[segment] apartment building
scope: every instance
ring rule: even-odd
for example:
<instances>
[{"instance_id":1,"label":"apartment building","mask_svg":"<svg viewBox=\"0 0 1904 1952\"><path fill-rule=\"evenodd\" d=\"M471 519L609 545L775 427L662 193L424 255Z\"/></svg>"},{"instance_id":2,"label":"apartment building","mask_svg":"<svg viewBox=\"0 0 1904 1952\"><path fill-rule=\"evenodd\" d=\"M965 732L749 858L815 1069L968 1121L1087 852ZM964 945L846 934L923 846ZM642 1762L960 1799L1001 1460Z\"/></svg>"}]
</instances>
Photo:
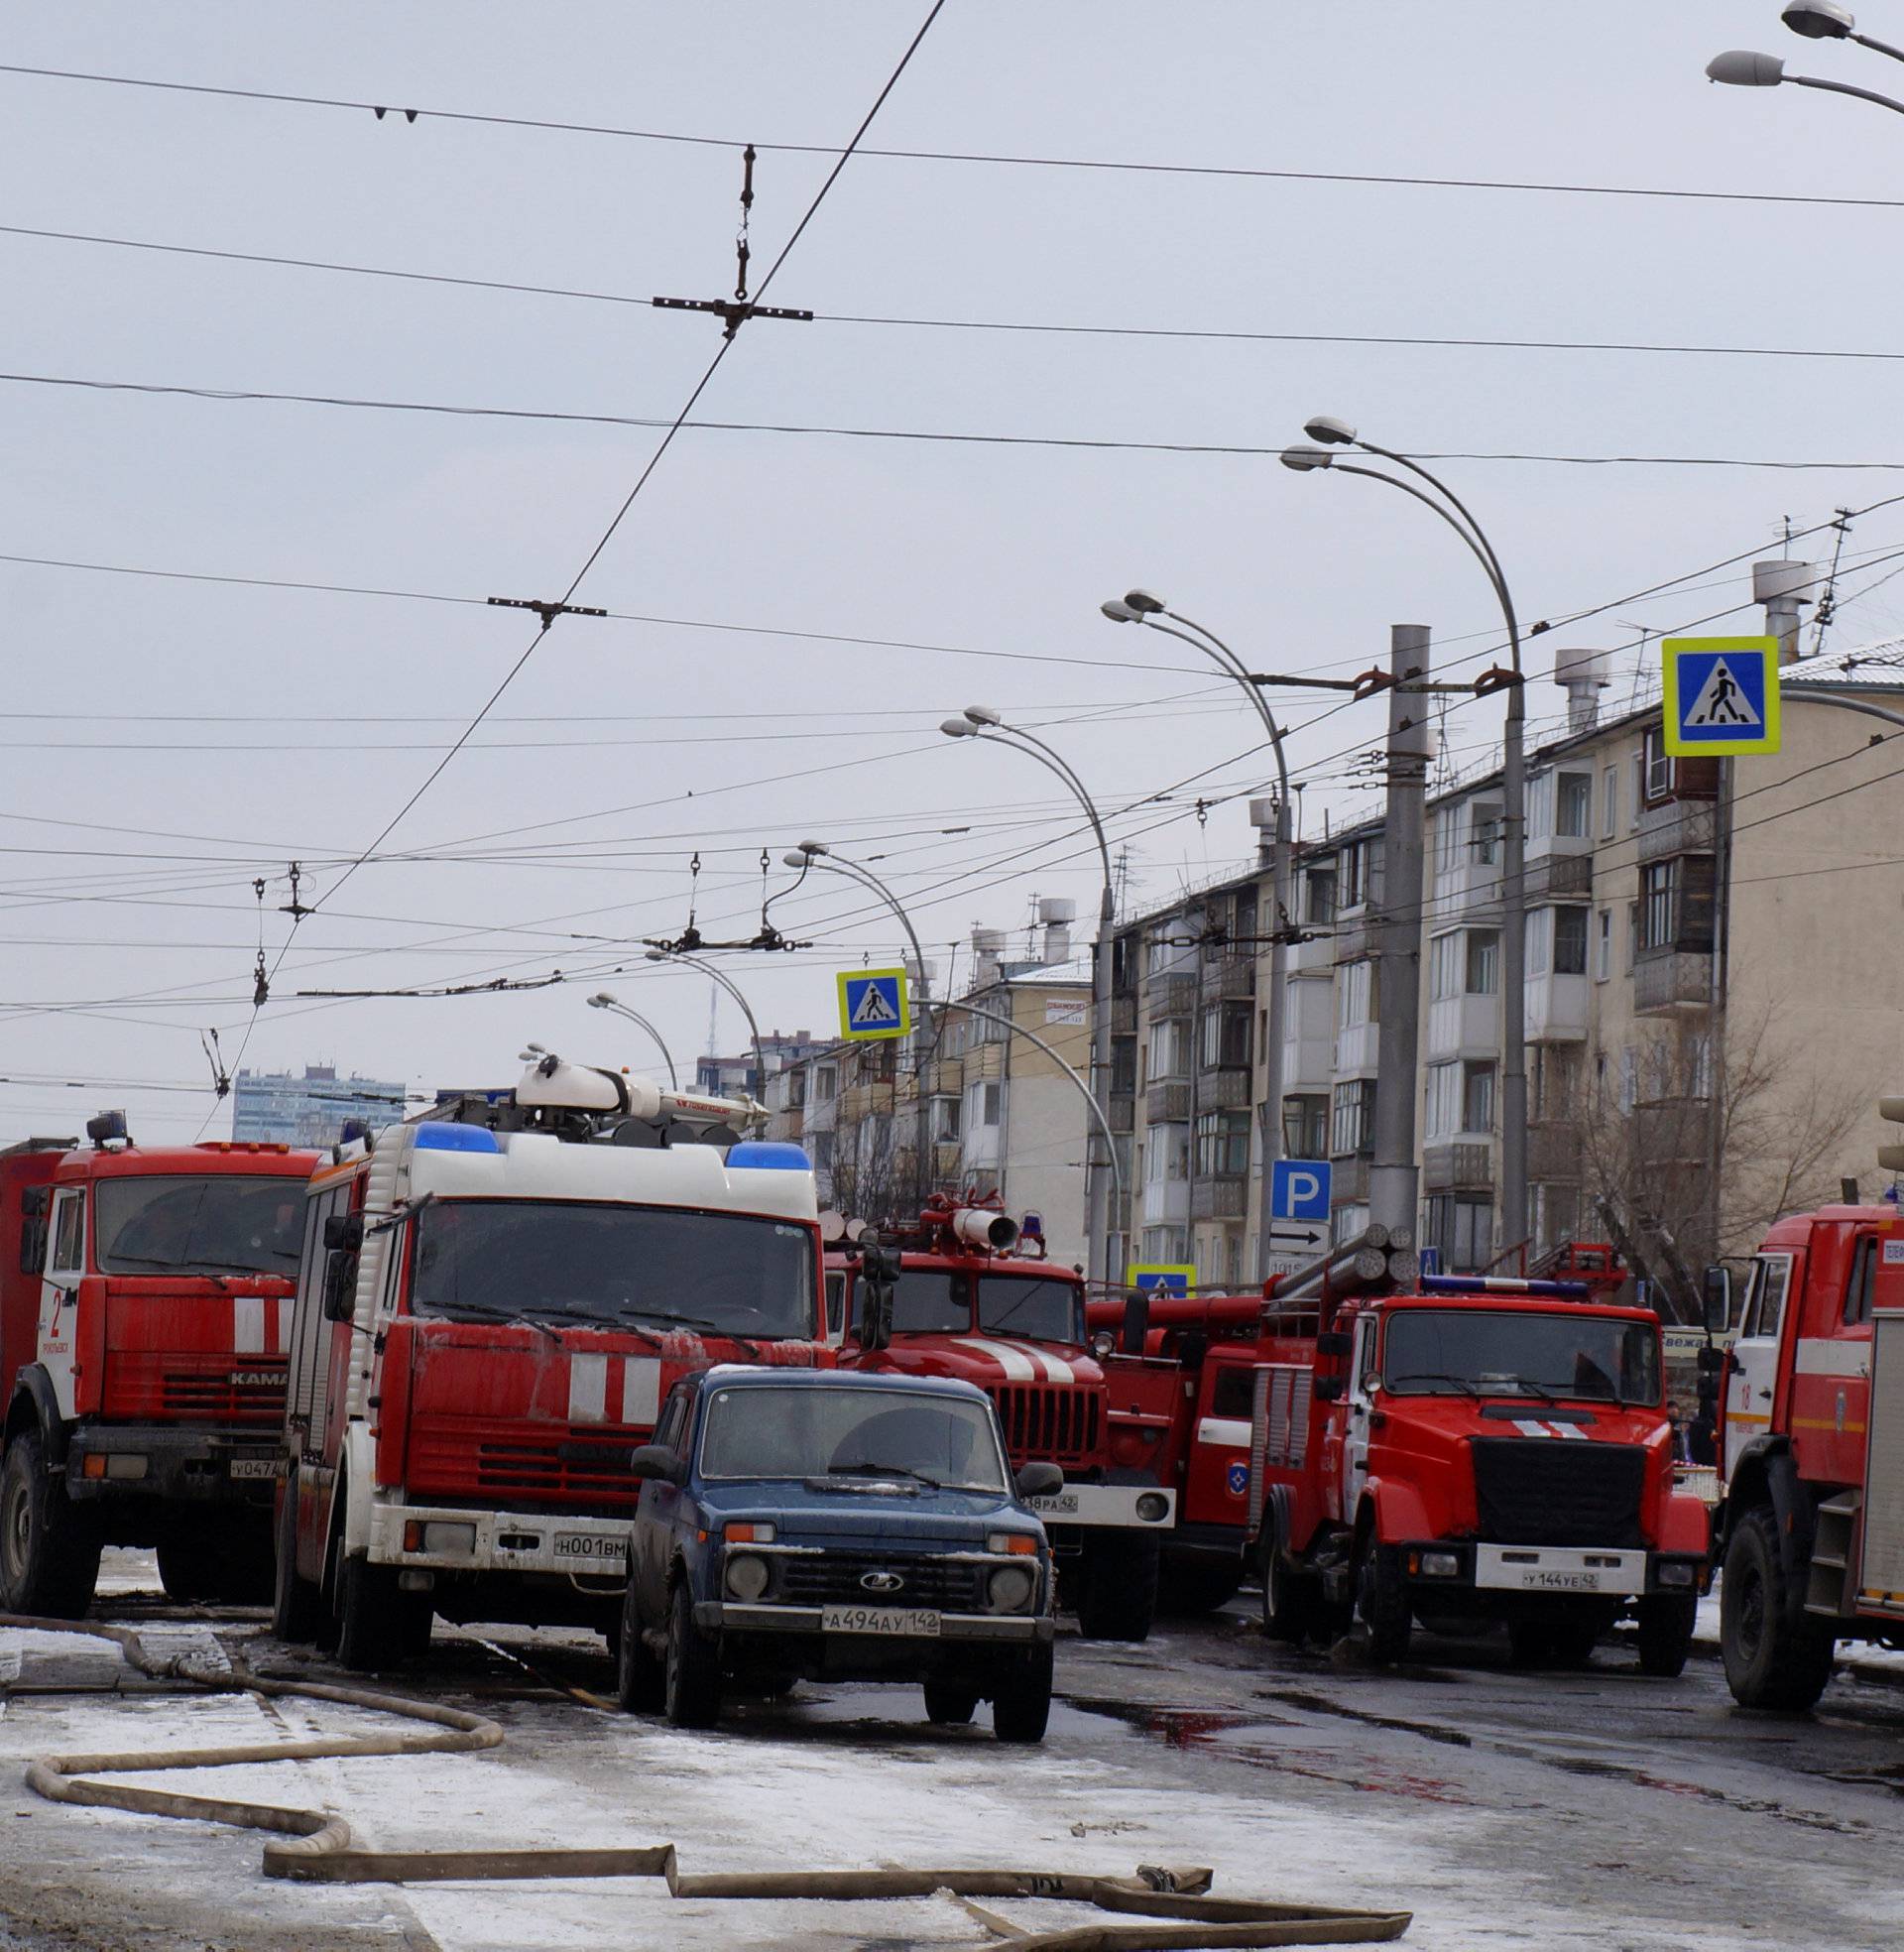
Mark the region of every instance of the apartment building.
<instances>
[{"instance_id":1,"label":"apartment building","mask_svg":"<svg viewBox=\"0 0 1904 1952\"><path fill-rule=\"evenodd\" d=\"M1575 661L1572 723L1531 752L1528 769L1526 1020L1531 1254L1576 1234L1625 1230L1639 1259L1675 1249L1687 1264L1749 1248L1772 1214L1837 1194L1843 1176L1876 1185L1877 1089L1903 1083L1904 967L1893 946L1904 898L1904 770L1891 765L1881 724L1822 700L1827 689L1904 711L1904 645L1890 643L1786 668L1782 753L1722 765L1667 756L1652 700L1603 719L1594 706L1605 664ZM1125 925L1114 958L1112 1120L1129 1152L1130 1197L1112 1259L1194 1262L1205 1284L1248 1281L1255 1264L1267 1023L1269 874L1265 857ZM1452 1269L1474 1270L1517 1249L1499 1227L1503 801L1496 769L1431 793L1423 877L1417 1132L1422 1237ZM1338 1237L1366 1225L1382 998L1374 932L1389 895L1379 819L1302 844L1292 894L1304 939L1289 950L1280 1115L1285 1154L1333 1159Z\"/></svg>"}]
</instances>

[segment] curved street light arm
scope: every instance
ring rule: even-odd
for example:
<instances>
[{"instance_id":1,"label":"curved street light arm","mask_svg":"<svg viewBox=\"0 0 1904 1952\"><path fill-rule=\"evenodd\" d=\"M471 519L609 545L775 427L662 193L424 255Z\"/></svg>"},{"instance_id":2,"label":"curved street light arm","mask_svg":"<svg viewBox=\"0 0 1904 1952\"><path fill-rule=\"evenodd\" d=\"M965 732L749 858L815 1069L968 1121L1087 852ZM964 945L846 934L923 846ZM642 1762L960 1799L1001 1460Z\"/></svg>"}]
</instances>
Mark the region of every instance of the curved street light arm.
<instances>
[{"instance_id":1,"label":"curved street light arm","mask_svg":"<svg viewBox=\"0 0 1904 1952\"><path fill-rule=\"evenodd\" d=\"M659 1050L667 1070L670 1088L678 1090L678 1079L675 1065L667 1045L654 1026L646 1017L618 1001L605 1007L635 1024L647 1034Z\"/></svg>"},{"instance_id":2,"label":"curved street light arm","mask_svg":"<svg viewBox=\"0 0 1904 1952\"><path fill-rule=\"evenodd\" d=\"M1065 783L1077 799L1089 822L1100 854L1104 877L1104 900L1101 904L1101 915L1108 922L1111 918L1110 908L1114 879L1106 834L1096 805L1079 778L1062 757L1040 739L1016 726L986 726L982 735L1001 740L1036 759Z\"/></svg>"},{"instance_id":3,"label":"curved street light arm","mask_svg":"<svg viewBox=\"0 0 1904 1952\"><path fill-rule=\"evenodd\" d=\"M1250 680L1247 666L1212 633L1171 611L1164 613L1210 640L1207 644L1183 631L1147 618L1148 626L1189 644L1220 663L1248 693L1265 730L1266 738L1276 762L1281 785L1286 795L1289 785L1286 761L1282 749L1283 734L1259 688ZM1224 656L1218 659L1212 645L1220 648Z\"/></svg>"},{"instance_id":4,"label":"curved street light arm","mask_svg":"<svg viewBox=\"0 0 1904 1952\"><path fill-rule=\"evenodd\" d=\"M1788 73L1781 78L1789 84L1846 95L1904 114L1904 103L1870 90L1840 82ZM1903 59L1896 51L1882 47L1881 52ZM1866 41L1865 45L1877 45Z\"/></svg>"},{"instance_id":5,"label":"curved street light arm","mask_svg":"<svg viewBox=\"0 0 1904 1952\"><path fill-rule=\"evenodd\" d=\"M1899 61L1904 61L1904 51L1862 33L1853 32L1847 38L1867 49Z\"/></svg>"},{"instance_id":6,"label":"curved street light arm","mask_svg":"<svg viewBox=\"0 0 1904 1952\"><path fill-rule=\"evenodd\" d=\"M718 967L695 956L675 950L665 951L665 958L701 971L723 989L739 1006L749 1027L754 1046L761 1090L765 1095L768 1073L764 1045L756 1018L744 994Z\"/></svg>"},{"instance_id":7,"label":"curved street light arm","mask_svg":"<svg viewBox=\"0 0 1904 1952\"><path fill-rule=\"evenodd\" d=\"M1780 697L1783 703L1808 703L1835 706L1881 719L1904 728L1904 713L1881 706L1864 699L1829 691L1807 683L1801 687L1781 687Z\"/></svg>"}]
</instances>

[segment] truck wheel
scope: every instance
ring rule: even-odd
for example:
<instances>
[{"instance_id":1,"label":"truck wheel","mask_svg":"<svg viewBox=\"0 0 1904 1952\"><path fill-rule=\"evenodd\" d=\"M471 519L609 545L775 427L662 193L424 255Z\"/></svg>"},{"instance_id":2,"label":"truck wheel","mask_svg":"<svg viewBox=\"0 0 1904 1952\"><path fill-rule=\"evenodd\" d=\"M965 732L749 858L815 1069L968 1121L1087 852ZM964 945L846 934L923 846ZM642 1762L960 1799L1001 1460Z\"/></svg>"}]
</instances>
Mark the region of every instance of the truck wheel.
<instances>
[{"instance_id":1,"label":"truck wheel","mask_svg":"<svg viewBox=\"0 0 1904 1952\"><path fill-rule=\"evenodd\" d=\"M1392 1560L1381 1553L1373 1537L1368 1537L1360 1549L1356 1582L1357 1610L1367 1632L1368 1657L1377 1664L1398 1664L1407 1657L1411 1633L1411 1610L1405 1586L1393 1567Z\"/></svg>"},{"instance_id":2,"label":"truck wheel","mask_svg":"<svg viewBox=\"0 0 1904 1952\"><path fill-rule=\"evenodd\" d=\"M1226 1605L1236 1594L1242 1585L1243 1569L1240 1558L1235 1564L1175 1566L1160 1581L1159 1593L1162 1609L1174 1615L1191 1616L1212 1612Z\"/></svg>"},{"instance_id":3,"label":"truck wheel","mask_svg":"<svg viewBox=\"0 0 1904 1952\"><path fill-rule=\"evenodd\" d=\"M1749 1708L1801 1710L1813 1707L1831 1678L1835 1639L1828 1625L1802 1614L1794 1619L1789 1608L1787 1583L1780 1563L1775 1517L1763 1506L1743 1514L1731 1525L1722 1581L1721 1646L1727 1683L1736 1701Z\"/></svg>"},{"instance_id":4,"label":"truck wheel","mask_svg":"<svg viewBox=\"0 0 1904 1952\"><path fill-rule=\"evenodd\" d=\"M998 1741L1014 1744L1035 1744L1043 1741L1048 1721L1053 1682L1054 1660L1052 1644L1046 1643L1031 1653L998 1688L993 1697L994 1731Z\"/></svg>"},{"instance_id":5,"label":"truck wheel","mask_svg":"<svg viewBox=\"0 0 1904 1952\"><path fill-rule=\"evenodd\" d=\"M1278 1521L1264 1540L1262 1571L1262 1621L1266 1637L1298 1648L1305 1643L1315 1623L1315 1593L1312 1578L1289 1564L1285 1554L1282 1527Z\"/></svg>"},{"instance_id":6,"label":"truck wheel","mask_svg":"<svg viewBox=\"0 0 1904 1952\"><path fill-rule=\"evenodd\" d=\"M75 1620L86 1614L96 1585L102 1541L98 1522L68 1499L63 1483L48 1469L42 1438L36 1429L20 1432L7 1447L0 1469L0 1608L17 1614Z\"/></svg>"},{"instance_id":7,"label":"truck wheel","mask_svg":"<svg viewBox=\"0 0 1904 1952\"><path fill-rule=\"evenodd\" d=\"M1161 1544L1154 1535L1126 1536L1114 1531L1088 1533L1081 1556L1082 1587L1076 1608L1081 1636L1088 1640L1140 1643L1147 1639L1156 1611Z\"/></svg>"},{"instance_id":8,"label":"truck wheel","mask_svg":"<svg viewBox=\"0 0 1904 1952\"><path fill-rule=\"evenodd\" d=\"M667 1720L676 1727L703 1729L714 1727L720 1714L722 1689L718 1645L695 1626L692 1616L692 1602L685 1580L676 1583L671 1595L664 1682L664 1703Z\"/></svg>"},{"instance_id":9,"label":"truck wheel","mask_svg":"<svg viewBox=\"0 0 1904 1952\"><path fill-rule=\"evenodd\" d=\"M1655 1595L1641 1599L1637 1609L1637 1638L1640 1669L1645 1675L1676 1679L1684 1669L1694 1638L1698 1601L1694 1594L1682 1596Z\"/></svg>"},{"instance_id":10,"label":"truck wheel","mask_svg":"<svg viewBox=\"0 0 1904 1952\"><path fill-rule=\"evenodd\" d=\"M308 1644L315 1641L319 1628L319 1593L317 1587L298 1576L296 1559L297 1518L297 1491L295 1482L287 1488L277 1527L275 1547L272 1632L281 1641Z\"/></svg>"},{"instance_id":11,"label":"truck wheel","mask_svg":"<svg viewBox=\"0 0 1904 1952\"><path fill-rule=\"evenodd\" d=\"M644 1642L641 1620L634 1599L634 1583L631 1577L625 1590L616 1648L617 1700L624 1713L655 1714L665 1705L665 1669Z\"/></svg>"},{"instance_id":12,"label":"truck wheel","mask_svg":"<svg viewBox=\"0 0 1904 1952\"><path fill-rule=\"evenodd\" d=\"M923 1688L927 1721L938 1726L965 1726L973 1720L979 1696L976 1691L963 1686L939 1682L926 1682Z\"/></svg>"},{"instance_id":13,"label":"truck wheel","mask_svg":"<svg viewBox=\"0 0 1904 1952\"><path fill-rule=\"evenodd\" d=\"M156 1549L161 1583L168 1598L178 1604L198 1604L217 1597L220 1581L220 1546L214 1538L174 1536L163 1539Z\"/></svg>"},{"instance_id":14,"label":"truck wheel","mask_svg":"<svg viewBox=\"0 0 1904 1952\"><path fill-rule=\"evenodd\" d=\"M398 1568L372 1564L360 1554L344 1558L339 1572L336 1656L341 1664L352 1671L373 1672L397 1665L426 1649L432 1615L425 1596L407 1593L398 1588Z\"/></svg>"}]
</instances>

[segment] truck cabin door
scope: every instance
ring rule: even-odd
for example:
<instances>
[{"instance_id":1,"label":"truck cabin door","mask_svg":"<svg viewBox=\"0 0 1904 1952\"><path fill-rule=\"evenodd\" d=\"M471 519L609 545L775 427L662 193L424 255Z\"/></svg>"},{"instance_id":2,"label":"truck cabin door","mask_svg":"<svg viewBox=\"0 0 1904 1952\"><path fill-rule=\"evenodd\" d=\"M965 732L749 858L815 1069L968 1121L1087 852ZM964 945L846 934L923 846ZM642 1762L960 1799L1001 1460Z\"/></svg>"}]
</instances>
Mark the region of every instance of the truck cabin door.
<instances>
[{"instance_id":1,"label":"truck cabin door","mask_svg":"<svg viewBox=\"0 0 1904 1952\"><path fill-rule=\"evenodd\" d=\"M1346 1426L1343 1461L1343 1522L1353 1524L1367 1480L1372 1395L1376 1369L1375 1352L1379 1318L1367 1312L1357 1318L1348 1372L1346 1400Z\"/></svg>"},{"instance_id":2,"label":"truck cabin door","mask_svg":"<svg viewBox=\"0 0 1904 1952\"><path fill-rule=\"evenodd\" d=\"M49 1249L41 1299L39 1356L53 1383L63 1416L74 1414L72 1370L76 1352L78 1288L84 1273L84 1186L58 1188L54 1196L48 1233Z\"/></svg>"},{"instance_id":3,"label":"truck cabin door","mask_svg":"<svg viewBox=\"0 0 1904 1952\"><path fill-rule=\"evenodd\" d=\"M1779 1353L1793 1272L1792 1254L1760 1254L1754 1261L1726 1382L1723 1474L1728 1481L1745 1446L1766 1433L1772 1423L1779 1371Z\"/></svg>"}]
</instances>

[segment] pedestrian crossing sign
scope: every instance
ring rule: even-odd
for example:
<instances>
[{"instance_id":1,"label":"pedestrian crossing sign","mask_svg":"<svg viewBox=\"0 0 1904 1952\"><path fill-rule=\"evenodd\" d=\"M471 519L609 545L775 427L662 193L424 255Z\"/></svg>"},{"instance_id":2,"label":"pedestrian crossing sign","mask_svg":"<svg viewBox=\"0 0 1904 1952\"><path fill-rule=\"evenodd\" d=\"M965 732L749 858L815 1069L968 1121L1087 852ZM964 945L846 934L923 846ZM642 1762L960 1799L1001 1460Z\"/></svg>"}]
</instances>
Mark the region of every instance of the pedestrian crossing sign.
<instances>
[{"instance_id":1,"label":"pedestrian crossing sign","mask_svg":"<svg viewBox=\"0 0 1904 1952\"><path fill-rule=\"evenodd\" d=\"M906 973L902 968L842 973L838 977L841 1037L848 1039L898 1038L908 1034L912 1026Z\"/></svg>"},{"instance_id":2,"label":"pedestrian crossing sign","mask_svg":"<svg viewBox=\"0 0 1904 1952\"><path fill-rule=\"evenodd\" d=\"M1777 638L1765 637L1664 639L1664 748L1674 756L1721 756L1776 753L1780 746L1780 712Z\"/></svg>"}]
</instances>

